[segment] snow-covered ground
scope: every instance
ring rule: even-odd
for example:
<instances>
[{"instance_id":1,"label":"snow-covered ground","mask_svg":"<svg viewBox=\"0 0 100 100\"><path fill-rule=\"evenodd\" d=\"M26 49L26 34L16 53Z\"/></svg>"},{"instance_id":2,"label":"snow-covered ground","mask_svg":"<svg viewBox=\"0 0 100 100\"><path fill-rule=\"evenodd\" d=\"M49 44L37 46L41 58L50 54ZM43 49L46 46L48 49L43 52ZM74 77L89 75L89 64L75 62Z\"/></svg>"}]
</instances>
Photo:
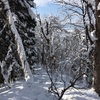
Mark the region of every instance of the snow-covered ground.
<instances>
[{"instance_id":1,"label":"snow-covered ground","mask_svg":"<svg viewBox=\"0 0 100 100\"><path fill-rule=\"evenodd\" d=\"M100 100L100 99L96 93L95 93L93 89L77 89L79 90L75 89L71 88L73 89L69 89L68 92L67 90L64 96L63 97L64 100Z\"/></svg>"},{"instance_id":2,"label":"snow-covered ground","mask_svg":"<svg viewBox=\"0 0 100 100\"><path fill-rule=\"evenodd\" d=\"M45 73L42 69L41 71L41 68L37 68L35 71L34 79L34 83L30 84L32 83L26 82L17 82L13 84L11 89L7 88L9 87L4 87L0 88L0 100L57 100L57 98L55 96L48 92L47 88L50 86L50 82L48 77L46 73L46 71ZM93 89L78 89L70 88L70 89L66 91L65 95L63 97L64 100L100 100L100 99L96 93L95 93Z\"/></svg>"},{"instance_id":3,"label":"snow-covered ground","mask_svg":"<svg viewBox=\"0 0 100 100\"><path fill-rule=\"evenodd\" d=\"M15 82L17 83L13 85L11 89L7 88L8 87L4 88L6 87L0 89L0 100L57 100L54 96L49 93L48 92L48 91L43 88L35 83L31 84L26 82L22 83L24 82Z\"/></svg>"}]
</instances>

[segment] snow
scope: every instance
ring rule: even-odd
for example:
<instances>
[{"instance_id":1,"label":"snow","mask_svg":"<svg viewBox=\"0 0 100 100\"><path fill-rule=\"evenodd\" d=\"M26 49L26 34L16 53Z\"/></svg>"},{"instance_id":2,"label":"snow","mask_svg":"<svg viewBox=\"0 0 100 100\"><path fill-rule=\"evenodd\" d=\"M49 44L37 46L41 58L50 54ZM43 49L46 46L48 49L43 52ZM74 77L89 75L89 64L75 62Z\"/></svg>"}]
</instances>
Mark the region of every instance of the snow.
<instances>
[{"instance_id":1,"label":"snow","mask_svg":"<svg viewBox=\"0 0 100 100\"><path fill-rule=\"evenodd\" d=\"M67 91L66 92L64 96L63 95L63 100L100 100L100 99L94 91L93 89L74 89L72 88Z\"/></svg>"},{"instance_id":2,"label":"snow","mask_svg":"<svg viewBox=\"0 0 100 100\"><path fill-rule=\"evenodd\" d=\"M4 87L0 88L0 100L59 100L56 97L47 90L50 85L50 81L46 73L41 67L37 67L35 70L34 79L34 83L25 82L21 81L19 82L17 81L16 83L12 84L12 88L10 90L8 87ZM95 93L93 89L79 89L71 88L69 89L65 92L65 93L63 97L63 100L100 100L100 99L96 93ZM62 88L62 83L60 82L58 82L59 88L60 91Z\"/></svg>"},{"instance_id":3,"label":"snow","mask_svg":"<svg viewBox=\"0 0 100 100\"><path fill-rule=\"evenodd\" d=\"M97 38L95 36L95 30L94 30L90 33L90 37L93 42L97 40Z\"/></svg>"},{"instance_id":4,"label":"snow","mask_svg":"<svg viewBox=\"0 0 100 100\"><path fill-rule=\"evenodd\" d=\"M11 89L7 89L7 87L5 91L6 92L1 92L2 91L6 88L4 88L2 89L1 87L0 91L0 100L57 100L53 98L55 97L49 93L44 89L42 89L44 88L40 86L35 84L34 82L34 84L30 84L26 82L25 83L21 82L16 82L15 86L14 84L13 87Z\"/></svg>"},{"instance_id":5,"label":"snow","mask_svg":"<svg viewBox=\"0 0 100 100\"><path fill-rule=\"evenodd\" d=\"M100 10L100 3L99 1L97 8L97 10Z\"/></svg>"}]
</instances>

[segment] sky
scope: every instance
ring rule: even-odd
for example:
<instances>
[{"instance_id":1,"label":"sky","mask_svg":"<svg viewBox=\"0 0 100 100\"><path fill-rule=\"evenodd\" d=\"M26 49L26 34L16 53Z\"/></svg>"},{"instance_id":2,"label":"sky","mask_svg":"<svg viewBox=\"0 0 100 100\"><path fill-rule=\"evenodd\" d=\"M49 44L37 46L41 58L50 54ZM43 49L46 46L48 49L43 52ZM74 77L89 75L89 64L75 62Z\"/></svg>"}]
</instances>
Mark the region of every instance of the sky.
<instances>
[{"instance_id":1,"label":"sky","mask_svg":"<svg viewBox=\"0 0 100 100\"><path fill-rule=\"evenodd\" d=\"M59 6L53 3L52 0L34 0L34 1L36 4L36 10L38 14L39 12L41 16L52 15L57 15L59 10Z\"/></svg>"}]
</instances>

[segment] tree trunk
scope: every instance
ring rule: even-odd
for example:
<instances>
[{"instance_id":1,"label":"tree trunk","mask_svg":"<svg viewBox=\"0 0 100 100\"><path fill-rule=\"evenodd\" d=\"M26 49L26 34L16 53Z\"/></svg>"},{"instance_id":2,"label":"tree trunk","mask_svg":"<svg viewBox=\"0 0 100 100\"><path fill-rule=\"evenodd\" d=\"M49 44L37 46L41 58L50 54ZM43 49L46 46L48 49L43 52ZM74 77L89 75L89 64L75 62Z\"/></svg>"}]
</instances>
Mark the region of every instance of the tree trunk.
<instances>
[{"instance_id":1,"label":"tree trunk","mask_svg":"<svg viewBox=\"0 0 100 100\"><path fill-rule=\"evenodd\" d=\"M97 40L95 44L95 48L94 61L94 88L96 92L100 95L100 16L99 18L100 14L100 10L97 9L98 5L100 1L100 0L95 0L96 6L96 16L95 14L96 20L96 36L98 40Z\"/></svg>"},{"instance_id":2,"label":"tree trunk","mask_svg":"<svg viewBox=\"0 0 100 100\"><path fill-rule=\"evenodd\" d=\"M1 71L1 66L0 69L0 84L4 83L4 79L2 74Z\"/></svg>"}]
</instances>

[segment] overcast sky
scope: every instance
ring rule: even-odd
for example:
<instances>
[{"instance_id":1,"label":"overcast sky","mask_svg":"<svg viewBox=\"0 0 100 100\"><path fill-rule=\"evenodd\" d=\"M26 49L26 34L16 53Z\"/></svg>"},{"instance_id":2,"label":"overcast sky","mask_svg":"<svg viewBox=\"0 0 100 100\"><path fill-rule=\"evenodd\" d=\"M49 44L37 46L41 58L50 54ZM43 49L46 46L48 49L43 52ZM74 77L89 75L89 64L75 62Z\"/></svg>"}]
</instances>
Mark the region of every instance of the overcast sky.
<instances>
[{"instance_id":1,"label":"overcast sky","mask_svg":"<svg viewBox=\"0 0 100 100\"><path fill-rule=\"evenodd\" d=\"M58 10L58 6L51 1L53 0L34 0L34 1L36 4L37 8L37 12L41 14L41 16L53 14L53 15L57 15Z\"/></svg>"}]
</instances>

